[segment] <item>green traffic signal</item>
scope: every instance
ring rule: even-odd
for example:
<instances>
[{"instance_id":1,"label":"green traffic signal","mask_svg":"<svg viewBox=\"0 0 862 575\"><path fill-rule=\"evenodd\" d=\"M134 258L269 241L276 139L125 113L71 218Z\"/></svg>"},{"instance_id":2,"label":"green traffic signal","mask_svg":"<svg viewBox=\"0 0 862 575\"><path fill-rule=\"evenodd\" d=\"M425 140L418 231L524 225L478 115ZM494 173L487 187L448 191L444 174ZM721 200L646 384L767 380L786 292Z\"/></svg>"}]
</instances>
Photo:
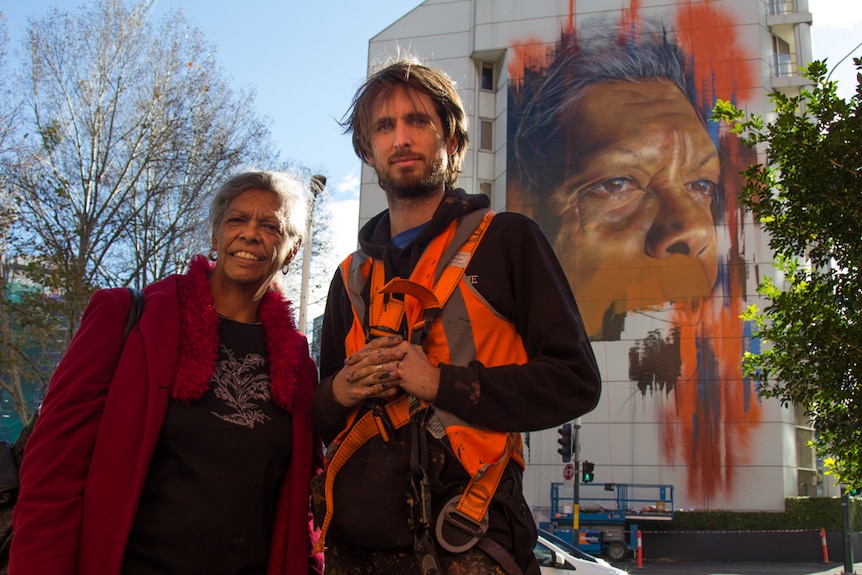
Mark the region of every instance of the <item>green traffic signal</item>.
<instances>
[{"instance_id":1,"label":"green traffic signal","mask_svg":"<svg viewBox=\"0 0 862 575\"><path fill-rule=\"evenodd\" d=\"M584 484L593 482L594 478L594 463L587 461L583 461L583 468L582 481Z\"/></svg>"}]
</instances>

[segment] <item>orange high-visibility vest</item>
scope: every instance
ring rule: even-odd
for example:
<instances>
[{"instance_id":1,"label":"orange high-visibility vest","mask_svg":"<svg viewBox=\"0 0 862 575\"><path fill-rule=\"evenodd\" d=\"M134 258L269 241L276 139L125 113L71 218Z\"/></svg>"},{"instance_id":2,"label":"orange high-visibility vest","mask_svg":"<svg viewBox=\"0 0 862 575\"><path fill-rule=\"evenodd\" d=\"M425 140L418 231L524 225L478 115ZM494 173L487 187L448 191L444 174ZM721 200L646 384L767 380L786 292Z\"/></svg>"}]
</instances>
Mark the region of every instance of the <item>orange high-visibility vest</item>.
<instances>
[{"instance_id":1,"label":"orange high-visibility vest","mask_svg":"<svg viewBox=\"0 0 862 575\"><path fill-rule=\"evenodd\" d=\"M452 222L446 231L432 240L418 261L409 279L395 278L384 285L383 264L358 251L345 259L340 268L354 314L353 323L345 339L346 355L350 355L365 346L368 337L402 332L402 323L406 321L411 341L421 344L432 364L446 363L465 366L475 359L488 367L526 363L528 359L522 340L513 323L489 307L463 274L494 213L489 210L478 210ZM473 426L450 413L403 395L385 405L385 415L379 410L369 411L357 420L358 407L348 419L347 426L328 449L326 488L327 510L320 541L322 546L333 508L332 489L336 472L360 446L377 434L388 441L388 430L406 425L412 414L422 409L430 409L442 425L456 457L471 479L453 512L455 521L469 530L484 522L487 526L487 510L508 461L512 458L524 469L521 433L494 431ZM370 299L367 309L362 294L370 280ZM404 299L392 297L401 293Z\"/></svg>"}]
</instances>

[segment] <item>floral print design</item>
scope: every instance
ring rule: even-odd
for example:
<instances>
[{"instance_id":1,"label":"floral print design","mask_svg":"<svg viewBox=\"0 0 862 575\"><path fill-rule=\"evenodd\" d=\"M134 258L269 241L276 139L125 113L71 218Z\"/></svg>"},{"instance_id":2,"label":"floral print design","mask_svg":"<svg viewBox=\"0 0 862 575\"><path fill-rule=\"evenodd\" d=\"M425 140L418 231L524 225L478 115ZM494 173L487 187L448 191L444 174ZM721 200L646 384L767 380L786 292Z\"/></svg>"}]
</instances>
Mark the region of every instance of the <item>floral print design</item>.
<instances>
[{"instance_id":1,"label":"floral print design","mask_svg":"<svg viewBox=\"0 0 862 575\"><path fill-rule=\"evenodd\" d=\"M263 422L270 418L261 410L260 403L270 401L270 384L269 376L259 368L265 364L265 359L262 355L251 353L240 359L236 358L232 350L220 343L220 356L227 358L218 362L212 379L214 392L217 397L225 402L226 407L233 411L226 414L211 412L226 422L253 428L255 424Z\"/></svg>"}]
</instances>

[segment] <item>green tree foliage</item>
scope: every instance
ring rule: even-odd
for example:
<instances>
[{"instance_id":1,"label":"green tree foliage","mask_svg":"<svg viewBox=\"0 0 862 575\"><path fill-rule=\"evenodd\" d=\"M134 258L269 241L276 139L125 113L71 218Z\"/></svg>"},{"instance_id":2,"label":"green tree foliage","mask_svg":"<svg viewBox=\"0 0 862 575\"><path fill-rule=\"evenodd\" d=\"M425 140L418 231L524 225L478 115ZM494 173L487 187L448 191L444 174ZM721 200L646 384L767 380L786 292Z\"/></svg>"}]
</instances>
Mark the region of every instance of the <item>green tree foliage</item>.
<instances>
[{"instance_id":1,"label":"green tree foliage","mask_svg":"<svg viewBox=\"0 0 862 575\"><path fill-rule=\"evenodd\" d=\"M856 74L860 83L849 102L837 96L837 85L829 80L826 62L813 62L805 73L814 85L793 98L777 92L772 95L776 115L768 123L758 116L748 116L728 103L720 101L715 114L732 123L748 145L766 147L766 162L747 169L743 201L768 233L781 279L764 278L757 291L770 302L762 309L751 307L743 317L753 322L754 332L764 346L760 353L746 352L743 364L746 373L760 382L762 396L778 398L782 403L804 406L815 427L817 452L826 458L836 479L852 486L862 486L862 389L859 384L862 337L862 279L860 275L862 253L862 74ZM858 71L862 66L862 60L854 59Z\"/></svg>"}]
</instances>

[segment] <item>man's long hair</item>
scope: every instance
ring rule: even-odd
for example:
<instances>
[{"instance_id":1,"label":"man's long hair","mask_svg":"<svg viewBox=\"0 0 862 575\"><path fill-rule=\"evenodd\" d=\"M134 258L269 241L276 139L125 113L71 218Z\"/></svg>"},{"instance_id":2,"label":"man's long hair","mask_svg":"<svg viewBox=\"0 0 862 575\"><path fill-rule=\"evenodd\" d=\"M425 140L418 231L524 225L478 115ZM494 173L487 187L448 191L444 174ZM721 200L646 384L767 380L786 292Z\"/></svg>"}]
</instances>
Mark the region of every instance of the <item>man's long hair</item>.
<instances>
[{"instance_id":1,"label":"man's long hair","mask_svg":"<svg viewBox=\"0 0 862 575\"><path fill-rule=\"evenodd\" d=\"M353 150L361 160L367 163L371 153L372 123L376 107L397 89L408 88L429 96L435 104L437 113L442 120L445 140L456 137L457 149L450 155L445 178L445 189L454 189L461 170L461 164L469 141L468 130L468 120L453 81L443 71L421 64L418 60L410 58L392 63L373 73L357 91L348 112L340 123L346 133L352 133Z\"/></svg>"}]
</instances>

